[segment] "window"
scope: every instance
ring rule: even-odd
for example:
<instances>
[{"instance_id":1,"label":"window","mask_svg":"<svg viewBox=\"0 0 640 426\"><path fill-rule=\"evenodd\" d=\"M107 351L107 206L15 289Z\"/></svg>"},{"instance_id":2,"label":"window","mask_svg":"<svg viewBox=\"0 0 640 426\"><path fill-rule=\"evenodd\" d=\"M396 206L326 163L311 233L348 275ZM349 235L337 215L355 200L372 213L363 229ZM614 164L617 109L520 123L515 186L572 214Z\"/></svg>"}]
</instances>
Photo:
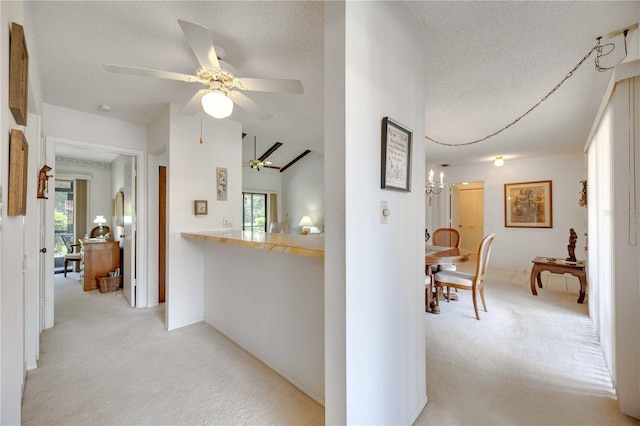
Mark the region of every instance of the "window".
<instances>
[{"instance_id":1,"label":"window","mask_svg":"<svg viewBox=\"0 0 640 426\"><path fill-rule=\"evenodd\" d=\"M266 232L267 220L266 216L267 206L267 194L255 193L243 193L243 230L250 231L262 231Z\"/></svg>"},{"instance_id":2,"label":"window","mask_svg":"<svg viewBox=\"0 0 640 426\"><path fill-rule=\"evenodd\" d=\"M62 257L68 252L60 235L63 234L70 234L73 241L74 227L74 182L71 180L55 180L55 199L54 252L54 257Z\"/></svg>"}]
</instances>

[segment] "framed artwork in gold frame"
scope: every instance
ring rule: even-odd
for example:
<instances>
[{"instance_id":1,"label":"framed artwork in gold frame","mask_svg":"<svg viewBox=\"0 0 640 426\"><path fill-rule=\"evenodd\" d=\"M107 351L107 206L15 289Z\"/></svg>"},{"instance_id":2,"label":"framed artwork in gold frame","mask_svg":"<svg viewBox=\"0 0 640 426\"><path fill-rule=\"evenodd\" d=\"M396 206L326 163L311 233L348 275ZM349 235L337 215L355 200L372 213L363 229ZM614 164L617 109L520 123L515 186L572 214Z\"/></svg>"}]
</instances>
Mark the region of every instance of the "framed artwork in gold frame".
<instances>
[{"instance_id":1,"label":"framed artwork in gold frame","mask_svg":"<svg viewBox=\"0 0 640 426\"><path fill-rule=\"evenodd\" d=\"M27 125L28 80L29 58L23 27L13 21L11 26L10 49L9 78L9 107L17 124L20 125Z\"/></svg>"},{"instance_id":2,"label":"framed artwork in gold frame","mask_svg":"<svg viewBox=\"0 0 640 426\"><path fill-rule=\"evenodd\" d=\"M510 183L504 184L505 220L505 227L538 228L552 228L552 180L541 181Z\"/></svg>"},{"instance_id":3,"label":"framed artwork in gold frame","mask_svg":"<svg viewBox=\"0 0 640 426\"><path fill-rule=\"evenodd\" d=\"M22 131L13 129L10 133L9 154L9 166L8 197L7 212L8 216L26 215L27 183L28 159L28 144Z\"/></svg>"}]
</instances>

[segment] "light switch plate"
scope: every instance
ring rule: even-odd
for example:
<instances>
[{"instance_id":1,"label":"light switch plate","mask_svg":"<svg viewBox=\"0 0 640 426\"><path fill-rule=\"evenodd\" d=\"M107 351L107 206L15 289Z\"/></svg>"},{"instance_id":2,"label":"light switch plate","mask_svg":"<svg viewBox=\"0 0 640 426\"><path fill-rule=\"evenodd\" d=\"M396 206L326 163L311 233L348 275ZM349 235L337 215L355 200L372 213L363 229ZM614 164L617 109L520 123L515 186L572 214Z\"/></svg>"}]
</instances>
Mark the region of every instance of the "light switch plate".
<instances>
[{"instance_id":1,"label":"light switch plate","mask_svg":"<svg viewBox=\"0 0 640 426\"><path fill-rule=\"evenodd\" d=\"M386 201L381 201L380 204L380 223L383 224L388 224L388 218L390 214L390 210L388 208L388 202Z\"/></svg>"},{"instance_id":2,"label":"light switch plate","mask_svg":"<svg viewBox=\"0 0 640 426\"><path fill-rule=\"evenodd\" d=\"M232 219L230 218L223 218L223 227L228 228L232 227Z\"/></svg>"}]
</instances>

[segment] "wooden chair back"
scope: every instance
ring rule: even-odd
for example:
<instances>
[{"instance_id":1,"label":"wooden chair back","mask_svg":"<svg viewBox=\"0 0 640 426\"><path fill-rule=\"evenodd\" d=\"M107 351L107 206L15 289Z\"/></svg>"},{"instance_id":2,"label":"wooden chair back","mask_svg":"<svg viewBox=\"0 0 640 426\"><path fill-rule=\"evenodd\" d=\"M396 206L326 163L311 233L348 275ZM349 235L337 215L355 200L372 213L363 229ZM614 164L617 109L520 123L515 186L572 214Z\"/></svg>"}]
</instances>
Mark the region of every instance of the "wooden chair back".
<instances>
[{"instance_id":1,"label":"wooden chair back","mask_svg":"<svg viewBox=\"0 0 640 426\"><path fill-rule=\"evenodd\" d=\"M450 228L439 228L434 231L432 235L432 243L434 246L453 247L460 248L460 233L456 229Z\"/></svg>"}]
</instances>

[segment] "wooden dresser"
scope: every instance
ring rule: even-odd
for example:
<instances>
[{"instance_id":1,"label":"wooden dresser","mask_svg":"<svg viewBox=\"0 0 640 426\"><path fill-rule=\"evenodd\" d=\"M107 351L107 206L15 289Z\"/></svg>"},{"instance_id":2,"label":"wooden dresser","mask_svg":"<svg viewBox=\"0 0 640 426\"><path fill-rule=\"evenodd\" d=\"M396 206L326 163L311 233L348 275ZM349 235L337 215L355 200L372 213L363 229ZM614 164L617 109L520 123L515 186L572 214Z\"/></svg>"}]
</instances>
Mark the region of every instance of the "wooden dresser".
<instances>
[{"instance_id":1,"label":"wooden dresser","mask_svg":"<svg viewBox=\"0 0 640 426\"><path fill-rule=\"evenodd\" d=\"M98 289L97 277L108 276L108 273L120 268L120 255L119 242L112 241L98 242L89 241L84 243L84 291Z\"/></svg>"}]
</instances>

